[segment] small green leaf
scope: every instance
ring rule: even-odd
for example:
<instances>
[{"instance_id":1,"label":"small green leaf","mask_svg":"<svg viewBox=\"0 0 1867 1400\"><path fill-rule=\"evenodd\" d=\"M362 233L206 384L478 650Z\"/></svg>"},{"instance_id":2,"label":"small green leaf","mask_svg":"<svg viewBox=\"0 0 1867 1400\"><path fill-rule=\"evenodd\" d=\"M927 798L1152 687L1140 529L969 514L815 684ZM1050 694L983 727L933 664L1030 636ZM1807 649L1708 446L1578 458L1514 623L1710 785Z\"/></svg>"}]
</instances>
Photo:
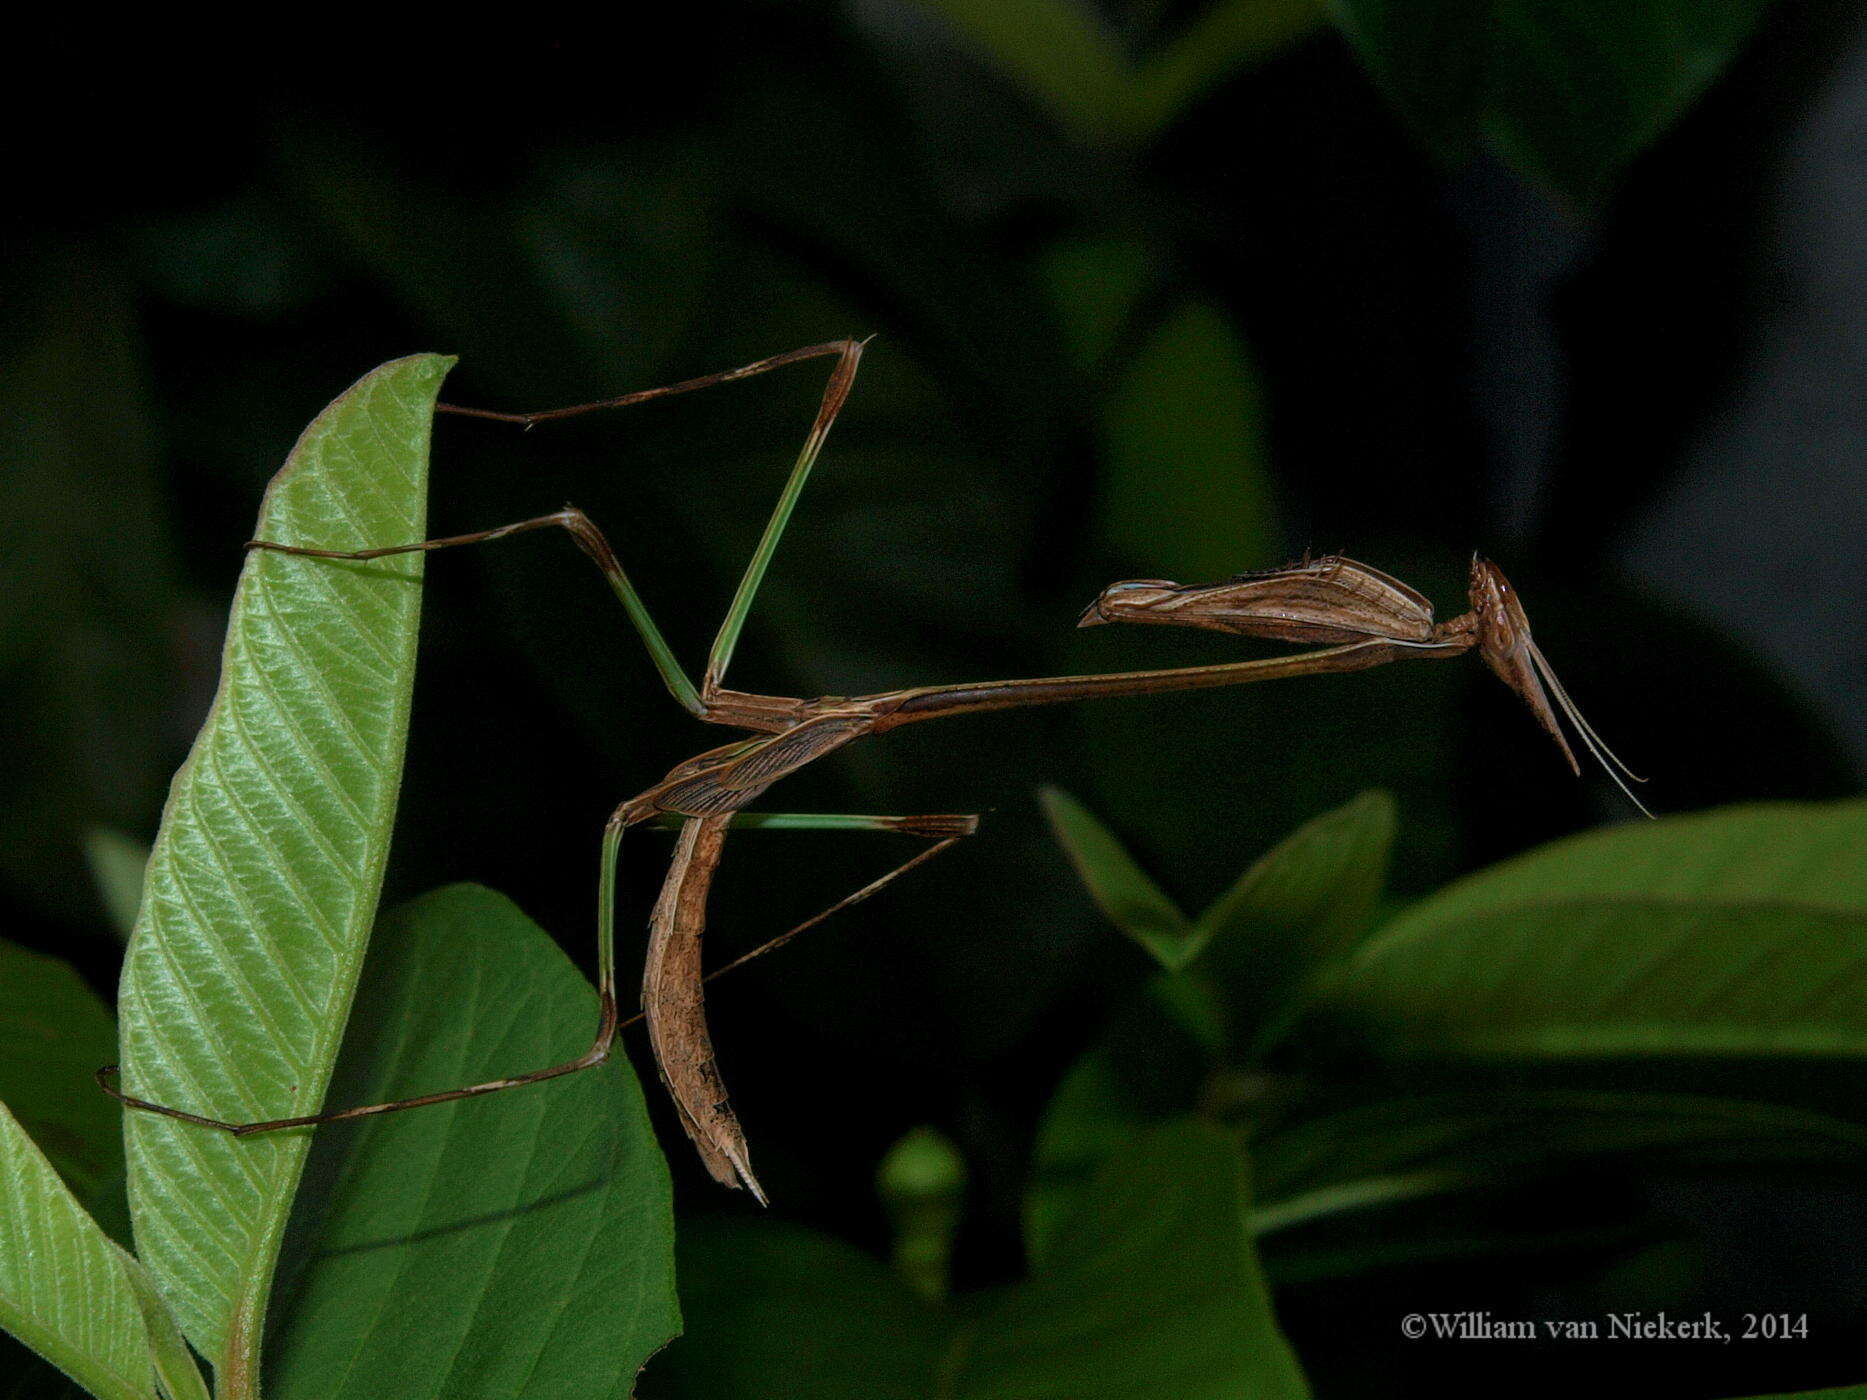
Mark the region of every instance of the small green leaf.
<instances>
[{"instance_id":1,"label":"small green leaf","mask_svg":"<svg viewBox=\"0 0 1867 1400\"><path fill-rule=\"evenodd\" d=\"M420 554L354 564L254 551L248 556L230 620L219 689L206 724L174 782L150 863L140 917L126 957L120 1000L125 1086L132 1094L220 1119L244 1121L313 1112L323 1099L374 915L395 810L412 685L420 599ZM258 1355L274 1261L310 1137L305 1132L244 1139L132 1111L126 1116L130 1196L138 1247L194 1345L213 1361L223 1398L258 1393ZM310 425L269 489L256 532L263 539L341 550L422 539L431 407L450 360L430 354L393 362L364 377Z\"/></svg>"},{"instance_id":2,"label":"small green leaf","mask_svg":"<svg viewBox=\"0 0 1867 1400\"><path fill-rule=\"evenodd\" d=\"M322 1129L308 1171L278 1304L267 1394L277 1397L447 1396L451 1400L627 1396L642 1365L681 1328L674 1289L671 1184L628 1059L619 1051L604 1067L485 1097ZM587 1047L598 1017L596 994L549 937L503 897L476 886L451 886L387 915L374 943L333 1095L343 1103L379 1102L537 1069L573 1058Z\"/></svg>"},{"instance_id":3,"label":"small green leaf","mask_svg":"<svg viewBox=\"0 0 1867 1400\"><path fill-rule=\"evenodd\" d=\"M1156 136L1231 72L1257 65L1315 30L1326 18L1325 0L1215 0L1181 32L1168 40L1136 70L1133 121L1137 136Z\"/></svg>"},{"instance_id":4,"label":"small green leaf","mask_svg":"<svg viewBox=\"0 0 1867 1400\"><path fill-rule=\"evenodd\" d=\"M107 827L94 827L85 836L85 852L97 890L113 928L122 938L127 939L133 931L140 908L149 850L145 845Z\"/></svg>"},{"instance_id":5,"label":"small green leaf","mask_svg":"<svg viewBox=\"0 0 1867 1400\"><path fill-rule=\"evenodd\" d=\"M1484 136L1524 172L1583 204L1596 201L1622 169L1681 115L1736 56L1768 6L1768 0L1411 0L1333 0L1333 14L1376 81L1432 147L1445 159L1463 160Z\"/></svg>"},{"instance_id":6,"label":"small green leaf","mask_svg":"<svg viewBox=\"0 0 1867 1400\"><path fill-rule=\"evenodd\" d=\"M1317 27L1323 17L1323 0L1219 0L1194 17L1183 31L1165 38L1154 51L1132 62L1126 46L1109 29L1097 7L1082 0L925 0L977 51L1005 73L1066 133L1085 143L1137 146L1159 135L1196 100L1232 72L1264 60Z\"/></svg>"},{"instance_id":7,"label":"small green leaf","mask_svg":"<svg viewBox=\"0 0 1867 1400\"><path fill-rule=\"evenodd\" d=\"M1179 1121L1144 1132L1106 1164L1027 1282L949 1310L922 1304L881 1266L849 1246L791 1227L764 1224L694 1228L681 1242L690 1335L667 1354L666 1364L687 1394L712 1400L837 1400L908 1400L933 1395L965 1400L1058 1395L1080 1400L1181 1400L1191 1397L1302 1397L1308 1389L1276 1322L1246 1227L1245 1165L1230 1138L1206 1125Z\"/></svg>"},{"instance_id":8,"label":"small green leaf","mask_svg":"<svg viewBox=\"0 0 1867 1400\"><path fill-rule=\"evenodd\" d=\"M1039 797L1055 835L1096 903L1119 930L1131 937L1171 971L1184 966L1199 949L1190 940L1191 930L1184 915L1127 853L1117 837L1074 797L1057 787L1045 787Z\"/></svg>"},{"instance_id":9,"label":"small green leaf","mask_svg":"<svg viewBox=\"0 0 1867 1400\"><path fill-rule=\"evenodd\" d=\"M1196 1110L1221 1064L1252 1065L1275 1044L1313 994L1347 956L1369 924L1381 890L1395 821L1393 801L1384 793L1368 793L1306 824L1260 859L1188 929L1163 934L1133 915L1116 916L1115 910L1173 908L1088 811L1054 788L1044 794L1046 811L1100 904L1175 973L1154 978L1139 997L1116 1011L1099 1041L1076 1062L1050 1103L1035 1146L1036 1179L1026 1205L1026 1237L1034 1257L1042 1255L1094 1166L1147 1125Z\"/></svg>"},{"instance_id":10,"label":"small green leaf","mask_svg":"<svg viewBox=\"0 0 1867 1400\"><path fill-rule=\"evenodd\" d=\"M1076 0L926 0L964 39L1009 76L1069 135L1090 143L1124 138L1134 122L1129 110L1132 94L1126 54L1093 7Z\"/></svg>"},{"instance_id":11,"label":"small green leaf","mask_svg":"<svg viewBox=\"0 0 1867 1400\"><path fill-rule=\"evenodd\" d=\"M118 1110L93 1084L94 1071L115 1057L115 1026L105 1006L68 964L0 941L0 1098L80 1200L89 1201L98 1189L121 1173L123 1163Z\"/></svg>"},{"instance_id":12,"label":"small green leaf","mask_svg":"<svg viewBox=\"0 0 1867 1400\"><path fill-rule=\"evenodd\" d=\"M1289 1028L1312 993L1352 951L1371 924L1384 883L1396 819L1393 799L1384 792L1366 792L1334 811L1309 821L1258 861L1199 917L1194 933L1195 946L1206 949L1200 966L1218 982L1235 1058L1248 1063L1256 1060Z\"/></svg>"},{"instance_id":13,"label":"small green leaf","mask_svg":"<svg viewBox=\"0 0 1867 1400\"><path fill-rule=\"evenodd\" d=\"M102 1234L7 1108L0 1103L0 1325L101 1400L155 1400L156 1392L149 1337L140 1303L126 1268L126 1256Z\"/></svg>"}]
</instances>

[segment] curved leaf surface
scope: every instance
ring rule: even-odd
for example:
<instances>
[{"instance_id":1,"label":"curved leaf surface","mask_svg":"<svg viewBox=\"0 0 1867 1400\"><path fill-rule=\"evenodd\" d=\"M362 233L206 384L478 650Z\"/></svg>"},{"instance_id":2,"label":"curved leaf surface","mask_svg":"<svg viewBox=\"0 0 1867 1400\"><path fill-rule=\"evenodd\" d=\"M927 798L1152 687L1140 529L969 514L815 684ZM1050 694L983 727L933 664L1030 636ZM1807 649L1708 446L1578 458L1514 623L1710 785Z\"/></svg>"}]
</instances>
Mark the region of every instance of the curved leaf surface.
<instances>
[{"instance_id":1,"label":"curved leaf surface","mask_svg":"<svg viewBox=\"0 0 1867 1400\"><path fill-rule=\"evenodd\" d=\"M277 1304L267 1390L274 1400L446 1397L450 1400L573 1400L628 1396L638 1370L681 1328L674 1288L671 1186L637 1082L623 1053L602 1067L526 1088L323 1129L308 1169ZM332 1098L345 1103L378 1102L536 1069L574 1057L586 1049L597 1018L596 994L552 940L509 901L481 887L455 885L424 896L387 916L372 950Z\"/></svg>"}]
</instances>

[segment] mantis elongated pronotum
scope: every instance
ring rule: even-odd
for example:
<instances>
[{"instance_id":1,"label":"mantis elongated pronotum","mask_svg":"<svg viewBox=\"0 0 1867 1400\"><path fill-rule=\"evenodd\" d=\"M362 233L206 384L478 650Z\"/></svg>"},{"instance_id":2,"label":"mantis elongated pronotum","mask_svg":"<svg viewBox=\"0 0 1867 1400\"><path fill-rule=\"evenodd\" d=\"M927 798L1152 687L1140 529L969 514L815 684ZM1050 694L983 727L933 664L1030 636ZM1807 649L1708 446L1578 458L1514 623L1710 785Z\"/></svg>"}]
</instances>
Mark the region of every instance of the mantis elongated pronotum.
<instances>
[{"instance_id":1,"label":"mantis elongated pronotum","mask_svg":"<svg viewBox=\"0 0 1867 1400\"><path fill-rule=\"evenodd\" d=\"M1615 761L1575 709L1532 641L1521 606L1496 566L1474 557L1471 574L1472 613L1435 624L1429 602L1405 584L1354 560L1331 556L1204 587L1134 580L1109 586L1083 615L1080 625L1116 621L1183 625L1322 646L1296 655L1171 669L918 687L859 697L784 698L728 689L722 681L753 601L820 451L849 393L865 343L847 340L806 347L728 371L574 407L528 415L441 406L440 411L526 426L731 382L804 360L834 356L835 364L811 429L725 616L698 686L683 670L604 536L586 515L572 507L490 530L360 551L336 551L257 540L247 547L321 559L366 560L485 542L561 527L604 573L676 701L698 718L751 734L694 757L615 809L602 835L597 926L599 1021L590 1049L573 1060L509 1077L406 1099L284 1119L233 1124L108 1091L130 1106L241 1136L362 1117L487 1094L570 1074L606 1061L621 1026L616 984L615 909L622 834L631 827L654 820L677 822L680 836L650 921L642 1004L656 1063L686 1130L715 1179L764 1199L715 1062L704 1016L700 951L708 894L730 826L894 830L930 838L933 845L816 917L747 955L756 956L872 893L974 830L975 817L754 814L743 810L780 779L861 737L948 716L1104 697L1221 687L1289 677L1355 671L1403 658L1451 658L1477 647L1489 666L1523 697L1578 772L1544 687L1618 783Z\"/></svg>"}]
</instances>

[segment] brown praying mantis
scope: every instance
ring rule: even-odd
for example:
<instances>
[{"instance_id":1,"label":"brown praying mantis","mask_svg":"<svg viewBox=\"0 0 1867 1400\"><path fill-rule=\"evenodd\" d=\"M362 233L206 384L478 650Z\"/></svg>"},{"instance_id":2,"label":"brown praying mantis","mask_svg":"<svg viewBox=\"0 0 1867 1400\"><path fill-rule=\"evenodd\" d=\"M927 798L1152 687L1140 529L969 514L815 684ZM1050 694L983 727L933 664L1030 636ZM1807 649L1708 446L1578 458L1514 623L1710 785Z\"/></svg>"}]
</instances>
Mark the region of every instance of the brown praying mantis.
<instances>
[{"instance_id":1,"label":"brown praying mantis","mask_svg":"<svg viewBox=\"0 0 1867 1400\"><path fill-rule=\"evenodd\" d=\"M1532 639L1521 604L1497 566L1474 556L1470 578L1471 612L1440 624L1423 595L1377 569L1336 555L1199 587L1144 580L1113 583L1085 610L1078 625L1118 622L1189 626L1318 647L1280 657L1166 669L914 687L865 696L781 697L729 689L723 680L745 621L823 445L849 394L866 341L842 340L798 349L723 372L567 408L521 415L439 404L437 411L525 426L712 387L815 358L835 358L814 422L728 609L697 686L688 678L600 529L575 507L479 532L358 551L340 551L254 540L247 547L316 559L363 561L493 541L560 527L602 571L676 701L696 718L748 734L679 764L659 782L616 807L601 841L597 921L598 1026L589 1049L572 1060L513 1076L399 1100L276 1120L233 1124L125 1095L98 1073L105 1090L130 1107L242 1136L359 1118L494 1093L567 1075L605 1062L621 1027L645 1018L656 1064L687 1132L714 1179L765 1200L715 1060L704 1015L703 984L864 899L974 831L977 817L754 813L744 810L777 781L860 738L939 718L1095 698L1214 688L1284 678L1355 671L1406 658L1453 658L1473 649L1528 704L1577 774L1581 770L1555 716L1559 708L1591 753L1630 797L1620 764L1576 709ZM703 978L700 951L708 897L729 828L746 827L901 831L933 844L808 921ZM650 920L640 1017L621 1019L616 979L615 916L622 836L649 821L678 825L677 843Z\"/></svg>"}]
</instances>

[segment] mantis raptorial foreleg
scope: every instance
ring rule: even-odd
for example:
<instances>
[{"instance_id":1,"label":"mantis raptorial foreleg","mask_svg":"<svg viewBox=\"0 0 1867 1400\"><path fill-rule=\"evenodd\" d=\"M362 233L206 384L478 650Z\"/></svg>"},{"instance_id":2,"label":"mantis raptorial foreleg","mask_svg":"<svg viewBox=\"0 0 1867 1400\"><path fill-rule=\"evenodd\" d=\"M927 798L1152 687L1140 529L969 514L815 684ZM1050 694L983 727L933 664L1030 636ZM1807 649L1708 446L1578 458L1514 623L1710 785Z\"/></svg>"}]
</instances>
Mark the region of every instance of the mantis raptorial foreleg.
<instances>
[{"instance_id":1,"label":"mantis raptorial foreleg","mask_svg":"<svg viewBox=\"0 0 1867 1400\"><path fill-rule=\"evenodd\" d=\"M231 1122L194 1114L127 1095L108 1082L118 1067L107 1066L97 1072L97 1081L106 1093L125 1105L199 1126L246 1136L374 1116L502 1091L559 1077L598 1065L607 1059L618 1033L650 1016L646 1009L626 1018L620 1017L615 989L614 912L618 881L621 834L627 826L613 821L604 836L599 897L599 1020L590 1049L572 1060L523 1074L408 1098L295 1117L249 1122ZM841 911L867 900L897 879L938 856L976 829L976 815L879 816L855 814L738 813L722 819L729 828L776 830L873 830L922 836L933 843L811 917L704 975L701 982L709 982L781 947Z\"/></svg>"}]
</instances>

